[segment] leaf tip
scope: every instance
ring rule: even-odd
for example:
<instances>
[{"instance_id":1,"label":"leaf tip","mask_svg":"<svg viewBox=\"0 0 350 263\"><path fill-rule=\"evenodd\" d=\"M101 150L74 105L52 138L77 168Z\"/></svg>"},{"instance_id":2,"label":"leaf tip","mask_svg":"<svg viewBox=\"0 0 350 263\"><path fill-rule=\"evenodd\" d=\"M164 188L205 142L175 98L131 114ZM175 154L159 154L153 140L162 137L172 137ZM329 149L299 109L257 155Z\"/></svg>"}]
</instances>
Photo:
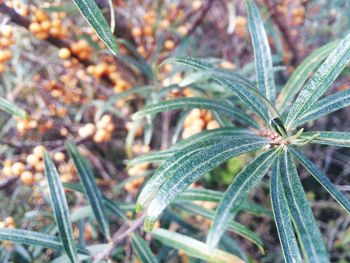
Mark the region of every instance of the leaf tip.
<instances>
[{"instance_id":1,"label":"leaf tip","mask_svg":"<svg viewBox=\"0 0 350 263\"><path fill-rule=\"evenodd\" d=\"M144 224L144 228L146 232L151 232L155 224L157 219L153 217L148 217L148 215L145 219Z\"/></svg>"},{"instance_id":2,"label":"leaf tip","mask_svg":"<svg viewBox=\"0 0 350 263\"><path fill-rule=\"evenodd\" d=\"M140 212L142 210L143 206L139 203L137 202L135 206L135 209L136 213Z\"/></svg>"}]
</instances>

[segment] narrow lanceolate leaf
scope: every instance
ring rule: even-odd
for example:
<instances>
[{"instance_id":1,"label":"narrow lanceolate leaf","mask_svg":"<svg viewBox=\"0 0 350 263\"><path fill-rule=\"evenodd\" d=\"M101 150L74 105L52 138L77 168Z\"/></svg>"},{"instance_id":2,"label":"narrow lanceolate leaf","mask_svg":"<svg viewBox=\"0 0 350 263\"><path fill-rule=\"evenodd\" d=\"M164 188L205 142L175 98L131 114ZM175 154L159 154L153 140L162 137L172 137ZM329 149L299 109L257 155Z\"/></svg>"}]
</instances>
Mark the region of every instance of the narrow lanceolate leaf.
<instances>
[{"instance_id":1,"label":"narrow lanceolate leaf","mask_svg":"<svg viewBox=\"0 0 350 263\"><path fill-rule=\"evenodd\" d=\"M274 74L272 61L271 52L261 16L257 7L253 0L248 0L247 3L248 19L248 23L252 40L253 47L254 51L255 61L255 67L257 78L257 84L259 92L272 102L274 102L276 94L275 84L274 79Z\"/></svg>"},{"instance_id":2,"label":"narrow lanceolate leaf","mask_svg":"<svg viewBox=\"0 0 350 263\"><path fill-rule=\"evenodd\" d=\"M26 230L14 229L4 228L0 228L0 240L5 241L9 241L28 245L41 246L48 248L57 249L61 249L62 245L59 239L55 236L53 236L41 233Z\"/></svg>"},{"instance_id":3,"label":"narrow lanceolate leaf","mask_svg":"<svg viewBox=\"0 0 350 263\"><path fill-rule=\"evenodd\" d=\"M156 258L149 247L149 246L145 240L141 237L138 235L134 234L132 237L132 245L133 249L136 253L138 257L141 261L143 263L156 263L158 262Z\"/></svg>"},{"instance_id":4,"label":"narrow lanceolate leaf","mask_svg":"<svg viewBox=\"0 0 350 263\"><path fill-rule=\"evenodd\" d=\"M201 133L197 136L202 138L203 140L199 141L193 140L193 143L187 139L177 144L173 148L179 147L179 151L175 153L172 157L165 161L148 182L142 190L138 198L137 202L136 211L139 211L143 206L147 205L156 194L159 188L172 174L170 171L176 169L180 163L187 159L190 156L203 149L218 143L223 142L227 139L237 138L241 138L245 136L245 135L235 129L217 129L210 132Z\"/></svg>"},{"instance_id":5,"label":"narrow lanceolate leaf","mask_svg":"<svg viewBox=\"0 0 350 263\"><path fill-rule=\"evenodd\" d=\"M309 172L332 196L349 214L350 212L350 200L335 187L324 173L311 161L300 151L294 147L290 147L290 151L296 156L299 161Z\"/></svg>"},{"instance_id":6,"label":"narrow lanceolate leaf","mask_svg":"<svg viewBox=\"0 0 350 263\"><path fill-rule=\"evenodd\" d=\"M146 116L150 114L155 114L161 112L172 110L181 109L193 109L197 108L202 109L206 109L221 113L243 124L257 128L259 127L257 123L251 117L241 110L233 108L230 104L220 101L211 99L201 98L187 97L189 98L181 98L162 102L146 107L133 115L133 119L136 120Z\"/></svg>"},{"instance_id":7,"label":"narrow lanceolate leaf","mask_svg":"<svg viewBox=\"0 0 350 263\"><path fill-rule=\"evenodd\" d=\"M117 55L119 51L119 48L115 38L108 24L101 11L97 5L94 0L73 0L79 10L99 37L106 45L111 51L115 55Z\"/></svg>"},{"instance_id":8,"label":"narrow lanceolate leaf","mask_svg":"<svg viewBox=\"0 0 350 263\"><path fill-rule=\"evenodd\" d=\"M312 72L314 72L322 61L331 53L339 42L340 41L336 40L323 46L319 48L313 52L298 66L282 89L277 99L277 107L280 111L281 114L292 105L292 101L296 95L310 76Z\"/></svg>"},{"instance_id":9,"label":"narrow lanceolate leaf","mask_svg":"<svg viewBox=\"0 0 350 263\"><path fill-rule=\"evenodd\" d=\"M222 263L226 262L235 263L241 263L245 262L236 256L224 251L217 249L211 249L204 243L190 237L167 230L163 229L154 229L151 233L152 237L166 245L185 252L188 255L192 257L204 260L208 262Z\"/></svg>"},{"instance_id":10,"label":"narrow lanceolate leaf","mask_svg":"<svg viewBox=\"0 0 350 263\"><path fill-rule=\"evenodd\" d=\"M337 46L328 57L306 84L304 88L299 95L290 110L287 118L286 125L289 128L294 127L295 123L305 114L308 109L312 107L315 102L323 95L332 84L345 67L350 61L350 34L348 34Z\"/></svg>"},{"instance_id":11,"label":"narrow lanceolate leaf","mask_svg":"<svg viewBox=\"0 0 350 263\"><path fill-rule=\"evenodd\" d=\"M119 205L107 198L103 196L104 197L102 197L105 208L111 213L118 216L118 217L124 221L127 221L127 217L124 215L123 211L119 206ZM85 194L86 194L83 187L79 184L73 183L63 183L63 187L70 190L79 192Z\"/></svg>"},{"instance_id":12,"label":"narrow lanceolate leaf","mask_svg":"<svg viewBox=\"0 0 350 263\"><path fill-rule=\"evenodd\" d=\"M169 171L170 175L160 188L151 202L146 212L145 226L146 230L150 230L153 226L154 222L166 207L170 203L191 184L210 171L230 158L261 148L269 143L266 139L256 136L249 136L245 137L229 138L220 143L213 145L186 157Z\"/></svg>"},{"instance_id":13,"label":"narrow lanceolate leaf","mask_svg":"<svg viewBox=\"0 0 350 263\"><path fill-rule=\"evenodd\" d=\"M80 155L79 151L75 145L68 143L66 146L70 156L72 159L76 167L83 186L96 219L100 226L107 239L110 239L110 230L107 216L105 212L105 208L103 202L102 194L100 190L96 184L94 175L92 170L88 162L85 158Z\"/></svg>"},{"instance_id":14,"label":"narrow lanceolate leaf","mask_svg":"<svg viewBox=\"0 0 350 263\"><path fill-rule=\"evenodd\" d=\"M341 109L350 105L350 87L349 89L335 93L335 94L328 96L318 101L297 121L295 126L299 126L302 125L307 122L311 121L316 120L331 113Z\"/></svg>"},{"instance_id":15,"label":"narrow lanceolate leaf","mask_svg":"<svg viewBox=\"0 0 350 263\"><path fill-rule=\"evenodd\" d=\"M233 221L230 221L227 227L228 230L233 232L249 240L253 243L259 248L262 253L264 253L264 246L262 241L260 237L259 237L252 231L241 224L232 220ZM176 206L178 206L183 210L191 214L196 216L198 215L206 218L212 220L214 216L214 211L205 208L194 204L190 204L186 203L188 204L181 204Z\"/></svg>"},{"instance_id":16,"label":"narrow lanceolate leaf","mask_svg":"<svg viewBox=\"0 0 350 263\"><path fill-rule=\"evenodd\" d=\"M206 189L199 189L193 188L195 189L188 189L182 193L176 198L175 202L178 203L197 201L215 202L216 203L220 202L224 195L224 193L219 191L212 190ZM240 207L240 210L251 213L258 216L264 215L265 216L272 217L272 214L270 210L260 205L250 201L246 200L245 200Z\"/></svg>"},{"instance_id":17,"label":"narrow lanceolate leaf","mask_svg":"<svg viewBox=\"0 0 350 263\"><path fill-rule=\"evenodd\" d=\"M230 89L242 102L244 104L260 117L268 124L269 124L271 118L278 117L280 116L274 107L264 96L264 95L259 93L249 82L233 81L233 80L213 75L212 79L216 80L220 84ZM198 59L187 57L176 57L174 58L169 58L162 62L161 66L168 63L175 63L185 65L193 68L199 70L206 70L214 68L214 65L211 64Z\"/></svg>"},{"instance_id":18,"label":"narrow lanceolate leaf","mask_svg":"<svg viewBox=\"0 0 350 263\"><path fill-rule=\"evenodd\" d=\"M214 216L213 223L209 232L207 240L208 245L212 248L216 246L224 233L229 222L233 219L250 190L258 183L268 170L272 164L277 155L278 151L277 149L272 149L260 155L242 170L235 178L233 182L227 190L223 198L220 202Z\"/></svg>"},{"instance_id":19,"label":"narrow lanceolate leaf","mask_svg":"<svg viewBox=\"0 0 350 263\"><path fill-rule=\"evenodd\" d=\"M60 178L56 168L49 156L45 152L44 158L45 168L45 172L50 190L50 195L54 213L56 223L58 227L61 241L64 248L67 254L72 262L78 262L77 257L76 248L74 244L73 235L71 220L69 213L69 209Z\"/></svg>"},{"instance_id":20,"label":"narrow lanceolate leaf","mask_svg":"<svg viewBox=\"0 0 350 263\"><path fill-rule=\"evenodd\" d=\"M300 181L298 175L294 162L290 153L286 149L280 161L281 179L289 212L301 245L305 262L329 262L329 257L323 241L322 236L319 230Z\"/></svg>"},{"instance_id":21,"label":"narrow lanceolate leaf","mask_svg":"<svg viewBox=\"0 0 350 263\"><path fill-rule=\"evenodd\" d=\"M132 166L143 163L147 163L160 162L165 160L171 157L176 151L177 150L172 150L168 149L170 150L165 150L161 151L148 153L134 158L127 162L127 163L128 166Z\"/></svg>"},{"instance_id":22,"label":"narrow lanceolate leaf","mask_svg":"<svg viewBox=\"0 0 350 263\"><path fill-rule=\"evenodd\" d=\"M274 216L276 226L285 262L289 263L296 262L302 262L302 260L298 246L297 241L290 218L287 205L283 191L280 175L279 165L278 161L276 161L272 171L270 182L270 193L272 208Z\"/></svg>"},{"instance_id":23,"label":"narrow lanceolate leaf","mask_svg":"<svg viewBox=\"0 0 350 263\"><path fill-rule=\"evenodd\" d=\"M322 131L317 131L313 132L307 132L303 133L300 137L300 139L308 140L310 137L310 143L314 143L318 144L335 146L342 147L350 147L350 132L342 132Z\"/></svg>"},{"instance_id":24,"label":"narrow lanceolate leaf","mask_svg":"<svg viewBox=\"0 0 350 263\"><path fill-rule=\"evenodd\" d=\"M7 100L2 98L0 98L0 109L12 115L22 118L27 118L27 113L23 110L19 108L15 105Z\"/></svg>"}]
</instances>

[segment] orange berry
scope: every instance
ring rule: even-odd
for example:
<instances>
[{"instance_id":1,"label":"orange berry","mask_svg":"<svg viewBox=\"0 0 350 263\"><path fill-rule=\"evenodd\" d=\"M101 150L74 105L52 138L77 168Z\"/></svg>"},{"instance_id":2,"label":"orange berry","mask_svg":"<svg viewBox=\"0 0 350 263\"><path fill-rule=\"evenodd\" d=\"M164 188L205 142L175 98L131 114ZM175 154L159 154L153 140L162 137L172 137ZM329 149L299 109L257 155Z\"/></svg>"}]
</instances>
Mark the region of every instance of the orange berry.
<instances>
[{"instance_id":1,"label":"orange berry","mask_svg":"<svg viewBox=\"0 0 350 263\"><path fill-rule=\"evenodd\" d=\"M34 167L40 160L39 160L38 156L34 154L31 154L27 156L26 160L27 164L28 164Z\"/></svg>"},{"instance_id":2,"label":"orange berry","mask_svg":"<svg viewBox=\"0 0 350 263\"><path fill-rule=\"evenodd\" d=\"M44 146L40 145L37 146L33 149L33 153L39 158L43 158L44 153L46 150L46 148Z\"/></svg>"},{"instance_id":3,"label":"orange berry","mask_svg":"<svg viewBox=\"0 0 350 263\"><path fill-rule=\"evenodd\" d=\"M13 164L12 167L12 173L17 176L19 176L23 171L24 173L25 167L25 165L24 164L20 162L17 162Z\"/></svg>"},{"instance_id":4,"label":"orange berry","mask_svg":"<svg viewBox=\"0 0 350 263\"><path fill-rule=\"evenodd\" d=\"M164 43L164 48L167 50L172 50L175 46L175 44L173 40L166 40Z\"/></svg>"},{"instance_id":5,"label":"orange berry","mask_svg":"<svg viewBox=\"0 0 350 263\"><path fill-rule=\"evenodd\" d=\"M31 23L29 26L29 30L33 33L37 33L41 31L41 27L39 23L35 22Z\"/></svg>"},{"instance_id":6,"label":"orange berry","mask_svg":"<svg viewBox=\"0 0 350 263\"><path fill-rule=\"evenodd\" d=\"M58 56L62 59L66 59L70 57L71 55L71 53L69 49L67 48L61 48L58 52Z\"/></svg>"},{"instance_id":7,"label":"orange berry","mask_svg":"<svg viewBox=\"0 0 350 263\"><path fill-rule=\"evenodd\" d=\"M140 37L142 35L142 31L141 28L137 27L134 27L131 32L132 36L135 37Z\"/></svg>"},{"instance_id":8,"label":"orange berry","mask_svg":"<svg viewBox=\"0 0 350 263\"><path fill-rule=\"evenodd\" d=\"M42 30L47 31L51 28L51 22L48 20L44 20L46 21L41 22L41 25L40 23Z\"/></svg>"},{"instance_id":9,"label":"orange berry","mask_svg":"<svg viewBox=\"0 0 350 263\"><path fill-rule=\"evenodd\" d=\"M28 171L24 171L23 174L22 172L20 178L23 183L30 186L34 183L34 177L32 172Z\"/></svg>"},{"instance_id":10,"label":"orange berry","mask_svg":"<svg viewBox=\"0 0 350 263\"><path fill-rule=\"evenodd\" d=\"M65 160L65 156L64 153L60 152L58 152L54 154L53 159L58 162L61 162Z\"/></svg>"}]
</instances>

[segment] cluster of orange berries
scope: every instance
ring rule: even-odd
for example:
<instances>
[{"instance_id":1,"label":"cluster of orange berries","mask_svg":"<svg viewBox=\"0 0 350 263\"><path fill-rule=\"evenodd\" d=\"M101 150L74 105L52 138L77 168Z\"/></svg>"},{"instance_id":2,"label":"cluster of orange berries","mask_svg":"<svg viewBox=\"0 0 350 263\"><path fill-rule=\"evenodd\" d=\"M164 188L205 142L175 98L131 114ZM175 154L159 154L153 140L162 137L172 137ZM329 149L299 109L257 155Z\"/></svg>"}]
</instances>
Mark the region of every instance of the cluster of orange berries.
<instances>
[{"instance_id":1,"label":"cluster of orange berries","mask_svg":"<svg viewBox=\"0 0 350 263\"><path fill-rule=\"evenodd\" d=\"M305 17L305 8L304 6L300 6L296 8L292 11L292 25L295 26L299 26L303 24Z\"/></svg>"},{"instance_id":2,"label":"cluster of orange berries","mask_svg":"<svg viewBox=\"0 0 350 263\"><path fill-rule=\"evenodd\" d=\"M96 125L92 123L89 123L83 126L79 129L78 133L81 138L87 138L92 136L94 142L99 143L108 142L112 137L113 132L115 128L115 126L112 121L112 117L109 115L104 115L96 124Z\"/></svg>"},{"instance_id":3,"label":"cluster of orange berries","mask_svg":"<svg viewBox=\"0 0 350 263\"><path fill-rule=\"evenodd\" d=\"M0 75L5 69L5 63L11 59L12 57L12 53L9 47L14 44L13 35L13 29L11 26L7 25L1 25L0 28Z\"/></svg>"},{"instance_id":4,"label":"cluster of orange berries","mask_svg":"<svg viewBox=\"0 0 350 263\"><path fill-rule=\"evenodd\" d=\"M158 22L157 13L153 10L148 11L144 14L142 23L143 27L135 26L132 27L131 33L137 45L137 50L143 57L147 58L151 52L155 50L155 34L157 33L154 28L158 28L161 30L168 30L173 22L182 18L184 14L184 10L180 8L175 4L171 4L169 10L165 10L159 15L162 17ZM166 51L170 51L174 49L176 45L176 43L172 37L168 37L164 42L163 47ZM175 31L181 36L187 36L189 29L189 25L185 24L177 27Z\"/></svg>"},{"instance_id":5,"label":"cluster of orange berries","mask_svg":"<svg viewBox=\"0 0 350 263\"><path fill-rule=\"evenodd\" d=\"M23 184L31 186L36 182L42 181L43 177L44 166L43 159L43 155L46 150L44 146L39 145L34 148L31 154L27 155L25 162L14 162L9 159L5 160L3 165L2 174L9 177L11 176L15 176L19 177Z\"/></svg>"},{"instance_id":6,"label":"cluster of orange berries","mask_svg":"<svg viewBox=\"0 0 350 263\"><path fill-rule=\"evenodd\" d=\"M49 119L47 120L42 120L41 118L41 114L38 114L34 113L29 117L24 119L22 118L16 118L17 123L16 126L17 132L21 135L25 135L28 131L33 130L37 130L41 133L44 133L49 130L53 127L53 121Z\"/></svg>"},{"instance_id":7,"label":"cluster of orange berries","mask_svg":"<svg viewBox=\"0 0 350 263\"><path fill-rule=\"evenodd\" d=\"M19 0L8 0L4 3L9 7L15 9L15 11L19 14L23 16L28 16L30 12L33 7L26 4Z\"/></svg>"},{"instance_id":8,"label":"cluster of orange berries","mask_svg":"<svg viewBox=\"0 0 350 263\"><path fill-rule=\"evenodd\" d=\"M144 175L150 166L150 164L148 163L140 163L142 164L138 164L131 167L127 170L130 177L131 176L137 176ZM132 194L136 194L138 190L142 184L144 180L144 178L142 177L138 177L129 182L124 185L124 189L129 193ZM137 155L140 155L145 154L150 152L150 148L148 145L144 145L140 143L135 143L132 148L132 152Z\"/></svg>"},{"instance_id":9,"label":"cluster of orange berries","mask_svg":"<svg viewBox=\"0 0 350 263\"><path fill-rule=\"evenodd\" d=\"M65 74L59 77L58 80L53 80L49 81L44 84L44 89L50 93L56 100L61 102L65 104L80 103L84 103L84 98L83 92L78 86L78 80L74 74L75 71L70 71ZM63 117L67 114L67 108L62 108L56 109L57 107L51 104L49 108L52 115L57 115ZM52 112L51 110L52 107Z\"/></svg>"},{"instance_id":10,"label":"cluster of orange berries","mask_svg":"<svg viewBox=\"0 0 350 263\"><path fill-rule=\"evenodd\" d=\"M62 24L62 19L66 17L66 13L62 12L53 12L52 15L52 20L46 12L40 9L36 9L34 13L34 17L31 22L29 26L29 30L37 37L40 39L46 39L51 36L54 37L59 38L63 38L67 37L68 33L68 31L66 27Z\"/></svg>"},{"instance_id":11,"label":"cluster of orange berries","mask_svg":"<svg viewBox=\"0 0 350 263\"><path fill-rule=\"evenodd\" d=\"M2 221L0 221L0 228L15 228L16 226L15 222L13 218L14 217L7 217Z\"/></svg>"},{"instance_id":12,"label":"cluster of orange berries","mask_svg":"<svg viewBox=\"0 0 350 263\"><path fill-rule=\"evenodd\" d=\"M210 111L198 109L193 109L186 118L184 122L184 129L182 133L182 138L187 138L202 131L206 129L208 130L215 129L220 127L219 123L215 120L214 120L212 115Z\"/></svg>"}]
</instances>

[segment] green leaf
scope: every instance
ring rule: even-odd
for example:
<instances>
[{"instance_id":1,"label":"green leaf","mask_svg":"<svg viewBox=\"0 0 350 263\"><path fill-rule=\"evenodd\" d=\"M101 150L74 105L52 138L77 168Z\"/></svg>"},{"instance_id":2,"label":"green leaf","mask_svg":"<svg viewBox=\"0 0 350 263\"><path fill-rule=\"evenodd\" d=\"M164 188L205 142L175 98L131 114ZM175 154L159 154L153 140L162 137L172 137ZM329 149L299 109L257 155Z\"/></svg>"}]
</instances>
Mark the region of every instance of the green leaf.
<instances>
[{"instance_id":1,"label":"green leaf","mask_svg":"<svg viewBox=\"0 0 350 263\"><path fill-rule=\"evenodd\" d=\"M156 258L149 247L149 246L143 238L138 235L134 234L131 240L133 249L136 253L141 262L146 263L156 263L158 262Z\"/></svg>"},{"instance_id":2,"label":"green leaf","mask_svg":"<svg viewBox=\"0 0 350 263\"><path fill-rule=\"evenodd\" d=\"M26 230L16 229L4 228L0 228L0 240L5 241L9 241L28 245L41 246L48 248L55 249L62 249L62 244L59 239L55 236L45 234Z\"/></svg>"},{"instance_id":3,"label":"green leaf","mask_svg":"<svg viewBox=\"0 0 350 263\"><path fill-rule=\"evenodd\" d=\"M44 155L45 172L50 190L50 195L56 222L58 226L60 237L64 248L67 254L72 262L78 262L77 256L76 249L73 238L73 233L70 215L69 214L69 210L63 187L58 173L56 168L54 164L46 152Z\"/></svg>"},{"instance_id":4,"label":"green leaf","mask_svg":"<svg viewBox=\"0 0 350 263\"><path fill-rule=\"evenodd\" d=\"M127 221L127 217L124 215L123 211L119 206L119 205L105 197L106 196L102 196L103 202L106 209L113 214L116 215L124 221ZM72 183L63 183L63 187L70 190L79 192L85 194L85 192L82 186L78 184Z\"/></svg>"},{"instance_id":5,"label":"green leaf","mask_svg":"<svg viewBox=\"0 0 350 263\"><path fill-rule=\"evenodd\" d=\"M26 118L28 117L26 112L18 107L7 100L2 98L0 98L0 109L5 111L6 112L12 115L22 118Z\"/></svg>"},{"instance_id":6,"label":"green leaf","mask_svg":"<svg viewBox=\"0 0 350 263\"><path fill-rule=\"evenodd\" d=\"M150 163L163 161L171 157L176 151L177 150L172 150L168 149L170 150L165 150L156 152L152 152L136 157L129 161L127 163L128 166L132 166L143 163Z\"/></svg>"},{"instance_id":7,"label":"green leaf","mask_svg":"<svg viewBox=\"0 0 350 263\"><path fill-rule=\"evenodd\" d=\"M309 77L311 73L315 71L321 62L332 52L338 43L339 45L339 39L323 46L319 48L313 52L306 58L303 61L296 69L282 89L277 99L277 107L280 111L281 114L290 107L295 96L300 90Z\"/></svg>"},{"instance_id":8,"label":"green leaf","mask_svg":"<svg viewBox=\"0 0 350 263\"><path fill-rule=\"evenodd\" d=\"M224 251L217 249L210 250L205 243L199 241L190 237L167 230L163 229L154 229L151 233L152 237L166 245L185 252L188 255L192 257L204 260L209 262L222 263L228 262L233 263L241 263L245 262L236 256Z\"/></svg>"},{"instance_id":9,"label":"green leaf","mask_svg":"<svg viewBox=\"0 0 350 263\"><path fill-rule=\"evenodd\" d=\"M119 53L119 48L115 38L110 28L101 11L97 5L94 0L73 0L79 10L94 30L98 36L106 45L115 56Z\"/></svg>"},{"instance_id":10,"label":"green leaf","mask_svg":"<svg viewBox=\"0 0 350 263\"><path fill-rule=\"evenodd\" d=\"M111 239L108 218L105 212L105 208L103 203L102 194L100 190L96 184L94 175L92 170L87 160L80 155L79 151L75 145L71 143L67 143L66 146L68 152L76 167L83 186L94 214L96 219L98 222L104 234L109 241Z\"/></svg>"},{"instance_id":11,"label":"green leaf","mask_svg":"<svg viewBox=\"0 0 350 263\"><path fill-rule=\"evenodd\" d=\"M213 76L212 78L222 85L227 87L249 108L255 113L259 116L268 124L269 124L271 118L279 117L278 112L270 102L252 86L246 82L235 81L228 79L220 77ZM198 70L206 70L214 68L214 65L211 64L198 59L187 57L176 57L174 58L169 58L162 62L160 66L169 63L175 63L185 65L194 68ZM272 115L270 118L270 114Z\"/></svg>"},{"instance_id":12,"label":"green leaf","mask_svg":"<svg viewBox=\"0 0 350 263\"><path fill-rule=\"evenodd\" d=\"M202 98L187 97L189 98L180 98L172 100L165 101L152 105L148 106L134 114L132 118L135 120L142 118L150 114L155 114L161 112L178 109L195 109L195 108L212 110L223 114L234 119L243 124L257 128L259 127L255 120L241 110L233 108L231 105L222 101Z\"/></svg>"},{"instance_id":13,"label":"green leaf","mask_svg":"<svg viewBox=\"0 0 350 263\"><path fill-rule=\"evenodd\" d=\"M216 210L212 225L208 235L207 242L210 248L215 247L224 233L228 224L235 216L239 210L239 208L251 189L257 184L266 173L272 164L277 155L278 150L272 149L260 155L244 168L235 178L233 182L227 190L223 198L220 202Z\"/></svg>"},{"instance_id":14,"label":"green leaf","mask_svg":"<svg viewBox=\"0 0 350 263\"><path fill-rule=\"evenodd\" d=\"M283 188L288 209L302 249L305 261L310 262L329 262L329 257L323 241L322 236L318 228L300 181L298 175L294 162L290 153L286 150L285 150L281 159L280 164L281 176Z\"/></svg>"},{"instance_id":15,"label":"green leaf","mask_svg":"<svg viewBox=\"0 0 350 263\"><path fill-rule=\"evenodd\" d=\"M316 120L324 116L350 105L350 89L346 89L348 90L341 91L334 94L326 97L318 101L297 121L295 126L299 126L307 122L311 121Z\"/></svg>"},{"instance_id":16,"label":"green leaf","mask_svg":"<svg viewBox=\"0 0 350 263\"><path fill-rule=\"evenodd\" d=\"M342 132L322 131L317 131L313 132L307 132L303 133L300 137L300 139L305 140L311 140L308 142L318 144L335 146L342 147L350 147L350 133L348 132Z\"/></svg>"},{"instance_id":17,"label":"green leaf","mask_svg":"<svg viewBox=\"0 0 350 263\"><path fill-rule=\"evenodd\" d=\"M213 202L217 203L221 201L225 193L218 191L206 189L199 189L193 188L195 189L188 189L182 193L176 198L175 202L178 203L185 202L200 201ZM257 215L264 215L269 217L273 217L271 211L264 207L260 205L247 200L246 199L240 207L241 210Z\"/></svg>"},{"instance_id":18,"label":"green leaf","mask_svg":"<svg viewBox=\"0 0 350 263\"><path fill-rule=\"evenodd\" d=\"M304 89L300 93L289 112L286 123L286 127L289 129L293 127L296 123L306 112L327 90L333 83L338 76L349 62L350 60L350 34L348 34L337 46L327 58L324 63L320 66L316 72L305 85Z\"/></svg>"},{"instance_id":19,"label":"green leaf","mask_svg":"<svg viewBox=\"0 0 350 263\"><path fill-rule=\"evenodd\" d=\"M264 252L264 245L260 237L259 237L252 231L241 224L232 220L228 223L227 228L228 230L233 232L241 236L255 244L260 250L263 254ZM210 210L194 204L181 204L176 206L180 207L183 210L191 214L196 216L199 215L205 218L212 220L214 216L214 211Z\"/></svg>"},{"instance_id":20,"label":"green leaf","mask_svg":"<svg viewBox=\"0 0 350 263\"><path fill-rule=\"evenodd\" d=\"M290 151L296 156L299 161L309 172L331 195L349 214L350 212L350 202L348 198L343 194L335 187L324 173L311 161L300 151L293 147L289 147Z\"/></svg>"},{"instance_id":21,"label":"green leaf","mask_svg":"<svg viewBox=\"0 0 350 263\"><path fill-rule=\"evenodd\" d=\"M174 165L171 170L168 170L169 175L161 186L149 205L146 212L145 227L146 230L150 230L157 218L170 202L171 202L192 183L199 179L202 176L230 158L259 149L269 143L266 139L256 136L245 136L247 137L228 138L222 142L202 149L188 156L180 158L181 161Z\"/></svg>"},{"instance_id":22,"label":"green leaf","mask_svg":"<svg viewBox=\"0 0 350 263\"><path fill-rule=\"evenodd\" d=\"M302 262L302 260L293 228L290 218L286 201L282 186L280 175L279 163L280 162L276 161L272 171L270 182L270 193L272 208L274 215L275 222L285 262Z\"/></svg>"},{"instance_id":23,"label":"green leaf","mask_svg":"<svg viewBox=\"0 0 350 263\"><path fill-rule=\"evenodd\" d=\"M247 3L248 18L248 23L254 51L255 61L255 67L257 78L257 85L259 92L272 102L275 102L276 91L274 79L273 63L272 62L271 52L261 16L257 7L253 0L249 0L245 3Z\"/></svg>"},{"instance_id":24,"label":"green leaf","mask_svg":"<svg viewBox=\"0 0 350 263\"><path fill-rule=\"evenodd\" d=\"M246 135L241 133L241 130L237 130L230 128L232 129L219 129L205 132L203 136L203 132L197 135L198 137L203 138L199 141L193 140L192 142L189 140L184 140L175 145L172 149L179 147L180 150L173 155L172 157L165 161L143 188L138 198L136 207L136 211L140 211L143 206L147 205L150 201L156 194L160 187L172 174L170 171L174 169L182 162L195 153L212 145L225 141L225 140L233 137L238 138Z\"/></svg>"}]
</instances>

